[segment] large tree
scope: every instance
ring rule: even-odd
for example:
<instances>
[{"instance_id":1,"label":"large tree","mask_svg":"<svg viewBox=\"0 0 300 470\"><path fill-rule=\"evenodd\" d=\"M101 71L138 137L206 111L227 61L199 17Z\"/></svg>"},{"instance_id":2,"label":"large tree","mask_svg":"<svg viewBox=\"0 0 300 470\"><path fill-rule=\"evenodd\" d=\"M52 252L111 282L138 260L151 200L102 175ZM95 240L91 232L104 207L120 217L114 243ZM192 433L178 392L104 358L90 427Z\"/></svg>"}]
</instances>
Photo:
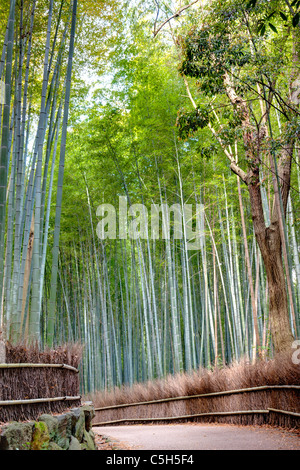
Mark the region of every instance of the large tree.
<instances>
[{"instance_id":1,"label":"large tree","mask_svg":"<svg viewBox=\"0 0 300 470\"><path fill-rule=\"evenodd\" d=\"M299 130L300 56L300 29L298 25L297 4L283 1L262 1L244 3L233 1L221 2L217 1L211 2L203 14L202 23L179 38L182 56L180 72L186 77L193 77L196 81L202 104L198 105L194 102L194 111L179 113L178 124L182 137L186 137L200 128L209 126L228 157L231 169L245 184L249 190L251 213L256 239L262 255L268 283L270 325L275 352L288 351L294 339L289 316L296 324L298 315L294 307L285 224L291 181L292 164ZM267 216L264 204L266 191L262 192L267 185L272 199L268 201L269 212Z\"/></svg>"}]
</instances>

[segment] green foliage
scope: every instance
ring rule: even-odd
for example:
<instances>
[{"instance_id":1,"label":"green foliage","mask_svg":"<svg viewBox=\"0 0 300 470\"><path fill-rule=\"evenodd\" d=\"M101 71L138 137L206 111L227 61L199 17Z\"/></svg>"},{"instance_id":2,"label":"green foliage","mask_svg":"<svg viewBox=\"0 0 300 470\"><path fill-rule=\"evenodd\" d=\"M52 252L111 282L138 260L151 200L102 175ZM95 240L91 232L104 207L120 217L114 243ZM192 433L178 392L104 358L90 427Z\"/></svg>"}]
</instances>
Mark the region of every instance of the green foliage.
<instances>
[{"instance_id":1,"label":"green foliage","mask_svg":"<svg viewBox=\"0 0 300 470\"><path fill-rule=\"evenodd\" d=\"M245 260L245 242L249 244L251 273L257 284L257 304L259 319L259 337L265 349L269 348L267 296L265 274L253 235L248 194L244 185L241 189L242 208L239 203L236 175L231 172L224 156L224 148L236 158L241 168L247 170L242 103L246 103L250 111L249 132L257 132L263 125L261 102L271 104L269 112L273 135L262 140L260 149L264 164L260 183L263 195L273 195L272 174L269 170L270 150L278 157L283 145L299 133L299 120L288 100L288 82L285 76L291 61L290 47L292 34L296 33L298 2L292 4L294 15L279 0L242 2L236 0L214 1L197 9L187 10L184 21L173 20L153 39L151 17L163 21L162 11L157 12L157 2L123 2L116 0L93 2L86 0L79 3L78 30L75 50L61 207L55 203L62 181L58 160L53 159L55 133L46 130L51 142L48 164L44 147L42 164L45 171L45 186L53 192L44 208L50 209L48 233L45 219L41 222L40 231L49 246L46 253L41 322L43 340L47 342L50 294L54 284L51 278L54 238L60 230L57 294L54 319L56 343L80 338L86 345L83 363L82 389L87 390L151 379L164 374L202 365L223 364L244 355L253 358L255 347L251 302ZM149 209L152 203L204 204L200 250L188 251L184 240L174 240L171 220L171 240L99 240L95 233L98 221L96 209L103 202L112 204L118 209L118 196L126 196L128 203L143 203ZM38 2L32 55L34 66L30 71L32 130L40 113L47 0ZM69 2L64 2L58 39L70 19ZM230 102L224 76L228 76L238 98L233 106ZM63 80L54 94L58 106L66 88ZM63 46L61 76L66 72L68 48ZM245 238L241 226L241 212L245 215L247 234ZM299 185L299 173L293 168L292 185ZM292 209L298 214L299 200L293 196ZM60 3L54 0L54 17L56 22ZM265 197L266 218L272 205ZM191 103L186 84L196 103L196 110ZM57 213L61 210L60 228L55 223ZM296 260L297 234L292 240ZM171 14L170 5L165 4L164 14ZM2 1L0 15L9 4ZM58 116L56 107L55 118L49 120L53 126ZM52 29L49 42L53 45L54 33ZM295 215L294 223L297 229L300 222ZM50 168L52 161L54 166L52 179ZM58 147L62 137L58 132ZM29 149L27 165L32 154Z\"/></svg>"},{"instance_id":2,"label":"green foliage","mask_svg":"<svg viewBox=\"0 0 300 470\"><path fill-rule=\"evenodd\" d=\"M203 107L198 108L195 110L188 113L183 109L179 111L176 123L178 128L179 134L180 139L186 139L192 136L199 128L202 129L207 126L211 118L210 115L210 111L208 107L201 106Z\"/></svg>"},{"instance_id":3,"label":"green foliage","mask_svg":"<svg viewBox=\"0 0 300 470\"><path fill-rule=\"evenodd\" d=\"M185 39L181 39L181 47L184 57L179 70L183 74L198 79L199 88L206 94L211 96L224 92L223 75L232 67L241 67L249 63L250 59L250 54L244 46L248 44L242 37L236 42L232 41L225 25L220 32L219 24L215 29L210 26L199 29L193 30Z\"/></svg>"},{"instance_id":4,"label":"green foliage","mask_svg":"<svg viewBox=\"0 0 300 470\"><path fill-rule=\"evenodd\" d=\"M245 7L247 11L251 12L255 9L259 14L261 7L267 6L267 11L264 15L260 15L257 24L257 31L259 35L263 36L269 28L274 32L278 34L278 30L276 26L273 21L274 20L279 24L283 22L283 26L286 27L292 26L294 29L298 26L300 18L300 0L295 0L290 3L285 1L261 2L257 0L251 0L247 2ZM272 22L269 21L272 19Z\"/></svg>"},{"instance_id":5,"label":"green foliage","mask_svg":"<svg viewBox=\"0 0 300 470\"><path fill-rule=\"evenodd\" d=\"M244 272L243 241L241 232L235 175L231 174L222 156L222 149L209 130L208 125L223 124L216 132L224 144L232 144L239 135L240 119L237 110L228 108L224 92L216 98L212 107L209 101L213 84L197 100L200 104L196 111L189 111L185 85L177 73L178 67L174 48L162 38L153 42L145 22L140 19L139 11L128 13L127 36L121 35L118 49L111 55L109 89L105 89L100 84L88 100L79 104L79 109L72 108L72 126L68 137L63 199L56 332L60 341L80 335L86 339L87 348L83 364L83 386L85 390L109 387L113 384L131 383L203 364L207 366L219 360L222 341L226 338L226 347L221 354L223 363L244 352L250 354L248 335L252 338L252 327L249 323L249 303L242 302L249 294ZM119 195L126 196L131 203L144 203L149 210L151 203L205 203L205 218L201 250L188 252L183 241L177 240L109 240L99 241L94 233L98 221L96 207L103 202L112 204L117 208ZM222 40L221 29L215 43L219 48L216 61L220 68L253 66L246 58L246 42L229 44L228 37ZM194 93L204 81L206 68L212 76L215 67L203 65L203 77L198 77L190 84ZM214 329L214 300L220 310L219 330ZM239 321L245 322L237 338L231 329L239 330ZM218 285L214 287L213 270L217 271ZM229 269L232 262L235 266L237 276ZM224 190L224 175L228 183L227 194ZM230 253L242 253L239 260ZM251 231L248 239L254 249ZM208 45L210 38L206 36L204 46ZM235 299L239 290L239 307ZM99 363L103 373L98 375ZM249 196L243 192L244 201Z\"/></svg>"}]
</instances>

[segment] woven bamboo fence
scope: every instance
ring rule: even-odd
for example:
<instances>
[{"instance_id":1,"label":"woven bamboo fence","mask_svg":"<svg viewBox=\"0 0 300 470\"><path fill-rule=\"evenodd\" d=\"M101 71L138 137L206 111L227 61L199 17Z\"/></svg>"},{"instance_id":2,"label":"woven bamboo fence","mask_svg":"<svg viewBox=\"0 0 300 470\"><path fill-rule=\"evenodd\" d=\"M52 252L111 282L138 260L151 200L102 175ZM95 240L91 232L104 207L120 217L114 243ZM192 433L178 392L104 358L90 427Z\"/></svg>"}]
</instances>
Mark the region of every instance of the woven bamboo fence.
<instances>
[{"instance_id":1,"label":"woven bamboo fence","mask_svg":"<svg viewBox=\"0 0 300 470\"><path fill-rule=\"evenodd\" d=\"M71 407L75 407L81 405L81 397L79 393L79 384L78 363L81 356L66 348L60 348L55 351L39 352L36 348L14 347L6 345L6 362L0 365L0 422L17 421L22 421L30 419L35 419L43 413L57 413L62 412ZM60 361L68 359L69 364ZM35 359L31 362L21 360Z\"/></svg>"},{"instance_id":2,"label":"woven bamboo fence","mask_svg":"<svg viewBox=\"0 0 300 470\"><path fill-rule=\"evenodd\" d=\"M150 401L115 405L105 407L95 408L96 417L92 426L100 426L126 424L181 422L193 421L209 423L214 422L236 424L268 424L279 425L291 428L299 428L300 418L300 403L300 385L277 385L275 386L263 386L189 396L173 397ZM280 403L283 409L274 408Z\"/></svg>"},{"instance_id":3,"label":"woven bamboo fence","mask_svg":"<svg viewBox=\"0 0 300 470\"><path fill-rule=\"evenodd\" d=\"M96 394L89 396L94 403L96 415L93 421L93 426L143 423L185 422L189 421L209 423L213 422L245 425L258 424L267 424L283 426L290 428L299 428L300 416L300 364L293 362L292 355L288 354L276 355L273 359L265 360L258 360L254 363L243 361L221 368L216 368L210 371L202 368L198 370L164 378L142 384L135 384L110 391Z\"/></svg>"}]
</instances>

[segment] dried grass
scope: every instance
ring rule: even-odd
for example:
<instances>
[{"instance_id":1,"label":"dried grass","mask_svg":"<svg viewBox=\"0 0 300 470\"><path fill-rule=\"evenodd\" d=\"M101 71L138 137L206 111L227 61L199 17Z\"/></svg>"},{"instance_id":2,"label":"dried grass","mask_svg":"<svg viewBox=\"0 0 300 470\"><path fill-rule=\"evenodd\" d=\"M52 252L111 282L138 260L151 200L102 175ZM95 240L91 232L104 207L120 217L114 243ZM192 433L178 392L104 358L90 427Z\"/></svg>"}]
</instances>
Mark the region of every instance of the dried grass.
<instances>
[{"instance_id":1,"label":"dried grass","mask_svg":"<svg viewBox=\"0 0 300 470\"><path fill-rule=\"evenodd\" d=\"M142 384L136 384L131 387L124 386L111 391L99 392L89 396L89 399L93 401L95 408L100 408L114 405L136 403L174 397L188 396L263 386L268 385L300 385L300 366L293 363L290 355L277 355L274 359L266 361L257 361L254 365L244 360L221 369L217 368L213 371L202 369L188 373L178 374L174 376L168 376L164 379ZM174 417L204 413L249 410L265 410L270 407L300 413L299 391L295 390L280 389L278 390L267 390L203 398L199 398L167 402L101 411L96 411L95 423L129 418L134 419L168 417ZM194 418L195 421L208 422L220 422L238 424L264 424L269 420L268 415L256 413L257 414ZM289 427L289 423L294 426L298 418L289 418L289 416L280 416L279 420ZM272 412L272 425L277 420Z\"/></svg>"},{"instance_id":2,"label":"dried grass","mask_svg":"<svg viewBox=\"0 0 300 470\"><path fill-rule=\"evenodd\" d=\"M11 369L0 369L0 401L13 400L18 400L42 398L49 398L79 395L79 374L68 369L50 368L15 368ZM27 363L68 364L78 369L82 354L82 346L79 344L67 344L54 349L46 348L41 351L37 344L29 346L25 343L20 343L15 345L6 342L6 363ZM73 401L66 401L32 404L4 405L0 407L0 421L3 422L14 420L18 421L30 419L36 419L41 413L48 413L61 412L71 406L76 406L80 405L80 400Z\"/></svg>"},{"instance_id":3,"label":"dried grass","mask_svg":"<svg viewBox=\"0 0 300 470\"><path fill-rule=\"evenodd\" d=\"M41 350L37 343L29 346L26 342L21 342L15 345L8 342L6 344L6 363L45 363L62 364L62 363L70 365L76 368L78 367L82 357L83 347L82 345L78 343L66 344L59 346L55 349L47 347Z\"/></svg>"}]
</instances>

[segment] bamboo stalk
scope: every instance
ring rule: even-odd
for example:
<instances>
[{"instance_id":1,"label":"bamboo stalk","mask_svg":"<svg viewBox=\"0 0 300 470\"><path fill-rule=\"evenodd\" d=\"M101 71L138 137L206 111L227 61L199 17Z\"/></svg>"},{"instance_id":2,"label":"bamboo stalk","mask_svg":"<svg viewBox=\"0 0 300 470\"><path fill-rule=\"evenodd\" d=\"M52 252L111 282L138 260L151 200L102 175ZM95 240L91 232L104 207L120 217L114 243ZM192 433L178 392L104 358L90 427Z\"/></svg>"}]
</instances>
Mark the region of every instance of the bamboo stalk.
<instances>
[{"instance_id":1,"label":"bamboo stalk","mask_svg":"<svg viewBox=\"0 0 300 470\"><path fill-rule=\"evenodd\" d=\"M300 417L300 413L291 412L291 411L275 409L271 408L268 408L268 412L269 411L282 414L298 417Z\"/></svg>"},{"instance_id":2,"label":"bamboo stalk","mask_svg":"<svg viewBox=\"0 0 300 470\"><path fill-rule=\"evenodd\" d=\"M1 152L0 153L0 297L2 301L3 291L2 293L4 269L4 258L5 250L4 246L5 240L5 228L6 206L7 179L8 171L10 136L10 129L9 125L10 117L11 97L12 77L13 46L14 36L15 10L15 0L11 0L10 7L10 11L8 25L7 48L5 80L5 102L3 111L2 124Z\"/></svg>"},{"instance_id":3,"label":"bamboo stalk","mask_svg":"<svg viewBox=\"0 0 300 470\"><path fill-rule=\"evenodd\" d=\"M143 422L162 421L166 421L184 419L189 419L198 417L219 416L241 415L250 414L268 414L270 410L245 410L237 411L215 412L211 412L198 414L178 416L172 417L167 417L145 418L130 418L111 421L103 422L92 424L92 428L93 427L101 426L111 424L119 424L122 422Z\"/></svg>"},{"instance_id":4,"label":"bamboo stalk","mask_svg":"<svg viewBox=\"0 0 300 470\"><path fill-rule=\"evenodd\" d=\"M48 83L48 69L50 46L51 27L53 10L53 0L50 0L49 6L48 17L47 31L45 49L42 88L40 112L37 134L37 162L35 179L36 179L35 209L34 230L34 237L32 259L32 294L29 321L29 341L40 341L40 313L41 308L39 292L40 292L41 264L41 220L42 180L43 146L46 127L47 112L46 111L46 99Z\"/></svg>"},{"instance_id":5,"label":"bamboo stalk","mask_svg":"<svg viewBox=\"0 0 300 470\"><path fill-rule=\"evenodd\" d=\"M79 372L79 370L72 366L64 364L60 364L40 363L8 363L6 364L0 364L0 369L24 368L45 368L43 367L52 368L58 368L67 369L73 371L77 373Z\"/></svg>"},{"instance_id":6,"label":"bamboo stalk","mask_svg":"<svg viewBox=\"0 0 300 470\"><path fill-rule=\"evenodd\" d=\"M60 152L59 169L57 189L54 237L52 253L51 292L49 302L49 315L47 321L47 343L51 346L54 341L55 304L57 289L58 258L59 250L60 226L61 213L62 191L64 172L65 151L67 136L67 129L69 113L69 107L71 84L71 80L73 60L77 9L77 0L74 0L73 5L71 31L70 36L69 51L65 89L65 97L63 115L62 131Z\"/></svg>"},{"instance_id":7,"label":"bamboo stalk","mask_svg":"<svg viewBox=\"0 0 300 470\"><path fill-rule=\"evenodd\" d=\"M42 403L46 402L65 401L81 400L81 396L64 396L64 397L44 398L33 399L17 400L0 401L0 406L16 405L27 404Z\"/></svg>"}]
</instances>

